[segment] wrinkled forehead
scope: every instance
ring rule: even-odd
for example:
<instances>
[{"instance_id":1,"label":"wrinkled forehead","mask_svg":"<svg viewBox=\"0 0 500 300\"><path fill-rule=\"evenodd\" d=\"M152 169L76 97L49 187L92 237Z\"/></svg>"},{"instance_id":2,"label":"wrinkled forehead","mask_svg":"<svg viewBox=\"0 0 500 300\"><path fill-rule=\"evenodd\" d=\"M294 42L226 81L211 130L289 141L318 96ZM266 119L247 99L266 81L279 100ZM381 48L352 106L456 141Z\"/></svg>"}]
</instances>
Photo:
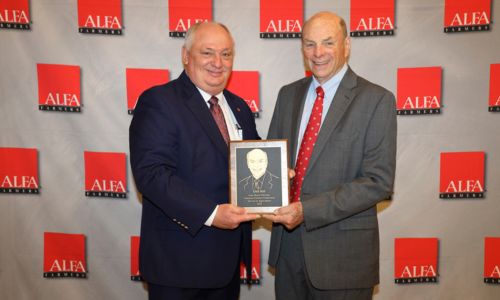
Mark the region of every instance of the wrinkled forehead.
<instances>
[{"instance_id":1,"label":"wrinkled forehead","mask_svg":"<svg viewBox=\"0 0 500 300\"><path fill-rule=\"evenodd\" d=\"M191 46L202 47L207 47L221 49L225 49L232 50L234 47L234 42L230 33L226 27L216 23L199 23L196 29L187 37L186 46L189 50Z\"/></svg>"},{"instance_id":2,"label":"wrinkled forehead","mask_svg":"<svg viewBox=\"0 0 500 300\"><path fill-rule=\"evenodd\" d=\"M322 16L324 17L319 17L308 20L304 26L303 33L303 40L306 39L330 36L337 38L343 38L347 34L342 26L341 20L339 17L329 16Z\"/></svg>"}]
</instances>

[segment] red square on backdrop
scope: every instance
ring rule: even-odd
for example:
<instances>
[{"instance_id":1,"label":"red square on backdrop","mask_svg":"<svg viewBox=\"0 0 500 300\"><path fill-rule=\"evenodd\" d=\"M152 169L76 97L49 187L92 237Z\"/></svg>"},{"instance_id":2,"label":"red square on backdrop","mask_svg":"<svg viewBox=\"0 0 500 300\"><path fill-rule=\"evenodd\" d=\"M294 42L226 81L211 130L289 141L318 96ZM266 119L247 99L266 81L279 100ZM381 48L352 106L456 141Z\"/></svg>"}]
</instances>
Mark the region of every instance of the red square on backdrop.
<instances>
[{"instance_id":1,"label":"red square on backdrop","mask_svg":"<svg viewBox=\"0 0 500 300\"><path fill-rule=\"evenodd\" d=\"M29 148L2 148L0 150L0 193L16 193L39 194L38 162L38 154L37 149Z\"/></svg>"},{"instance_id":2,"label":"red square on backdrop","mask_svg":"<svg viewBox=\"0 0 500 300\"><path fill-rule=\"evenodd\" d=\"M302 0L260 0L260 38L302 38L303 17L304 5Z\"/></svg>"},{"instance_id":3,"label":"red square on backdrop","mask_svg":"<svg viewBox=\"0 0 500 300\"><path fill-rule=\"evenodd\" d=\"M71 65L43 64L37 64L38 84L39 110L55 111L62 112L81 112L80 73L80 67Z\"/></svg>"},{"instance_id":4,"label":"red square on backdrop","mask_svg":"<svg viewBox=\"0 0 500 300\"><path fill-rule=\"evenodd\" d=\"M64 233L44 232L44 278L60 278L65 277L86 278L87 270L85 256L85 236L82 234L68 234Z\"/></svg>"},{"instance_id":5,"label":"red square on backdrop","mask_svg":"<svg viewBox=\"0 0 500 300\"><path fill-rule=\"evenodd\" d=\"M143 280L139 270L139 251L140 237L138 236L131 236L130 243L130 253L131 257L130 266L130 272L131 280L134 281L141 281Z\"/></svg>"},{"instance_id":6,"label":"red square on backdrop","mask_svg":"<svg viewBox=\"0 0 500 300\"><path fill-rule=\"evenodd\" d=\"M259 284L261 276L261 256L260 249L261 247L260 240L252 240L252 256L251 279L249 280L247 276L245 264L240 263L240 280L242 284L249 284L247 283L255 284Z\"/></svg>"},{"instance_id":7,"label":"red square on backdrop","mask_svg":"<svg viewBox=\"0 0 500 300\"><path fill-rule=\"evenodd\" d=\"M121 0L108 0L104 1L100 0L78 0L78 25L80 33L103 34L118 35L122 35L122 17Z\"/></svg>"},{"instance_id":8,"label":"red square on backdrop","mask_svg":"<svg viewBox=\"0 0 500 300\"><path fill-rule=\"evenodd\" d=\"M101 152L96 152L84 151L85 171L85 195L92 197L126 198L127 194L126 169L126 158L125 153Z\"/></svg>"},{"instance_id":9,"label":"red square on backdrop","mask_svg":"<svg viewBox=\"0 0 500 300\"><path fill-rule=\"evenodd\" d=\"M471 32L485 31L490 30L491 16L491 0L445 0L444 21L444 33Z\"/></svg>"},{"instance_id":10,"label":"red square on backdrop","mask_svg":"<svg viewBox=\"0 0 500 300\"><path fill-rule=\"evenodd\" d=\"M491 283L500 284L500 237L486 237L484 241L484 283Z\"/></svg>"},{"instance_id":11,"label":"red square on backdrop","mask_svg":"<svg viewBox=\"0 0 500 300\"><path fill-rule=\"evenodd\" d=\"M411 115L434 114L439 114L441 106L441 85L442 71L441 67L421 67L417 68L399 68L397 72L397 111L398 115Z\"/></svg>"},{"instance_id":12,"label":"red square on backdrop","mask_svg":"<svg viewBox=\"0 0 500 300\"><path fill-rule=\"evenodd\" d=\"M230 91L243 98L249 106L255 117L259 116L260 101L259 92L259 73L256 71L233 71L229 80L227 88Z\"/></svg>"},{"instance_id":13,"label":"red square on backdrop","mask_svg":"<svg viewBox=\"0 0 500 300\"><path fill-rule=\"evenodd\" d=\"M440 198L446 199L465 198L484 198L485 184L484 178L485 170L485 152L449 152L447 153L441 153L440 160Z\"/></svg>"},{"instance_id":14,"label":"red square on backdrop","mask_svg":"<svg viewBox=\"0 0 500 300\"><path fill-rule=\"evenodd\" d=\"M394 0L380 0L376 1L368 0L351 0L350 17L350 37L389 36L394 34Z\"/></svg>"},{"instance_id":15,"label":"red square on backdrop","mask_svg":"<svg viewBox=\"0 0 500 300\"><path fill-rule=\"evenodd\" d=\"M489 111L492 112L500 112L500 64L491 64L490 67L490 76L489 99Z\"/></svg>"},{"instance_id":16,"label":"red square on backdrop","mask_svg":"<svg viewBox=\"0 0 500 300\"><path fill-rule=\"evenodd\" d=\"M395 238L395 267L394 271L395 283L400 283L404 284L413 283L422 283L437 282L438 270L438 238Z\"/></svg>"},{"instance_id":17,"label":"red square on backdrop","mask_svg":"<svg viewBox=\"0 0 500 300\"><path fill-rule=\"evenodd\" d=\"M0 29L17 29L26 30L30 29L30 19L29 0L2 0L0 3Z\"/></svg>"},{"instance_id":18,"label":"red square on backdrop","mask_svg":"<svg viewBox=\"0 0 500 300\"><path fill-rule=\"evenodd\" d=\"M137 103L139 96L147 89L154 86L167 83L169 80L169 71L165 69L147 69L127 68L126 71L127 102L128 112L129 114L133 114L133 112Z\"/></svg>"},{"instance_id":19,"label":"red square on backdrop","mask_svg":"<svg viewBox=\"0 0 500 300\"><path fill-rule=\"evenodd\" d=\"M188 29L195 23L212 21L213 10L212 5L212 0L192 0L188 1L182 0L168 0L169 13L169 37L184 37Z\"/></svg>"}]
</instances>

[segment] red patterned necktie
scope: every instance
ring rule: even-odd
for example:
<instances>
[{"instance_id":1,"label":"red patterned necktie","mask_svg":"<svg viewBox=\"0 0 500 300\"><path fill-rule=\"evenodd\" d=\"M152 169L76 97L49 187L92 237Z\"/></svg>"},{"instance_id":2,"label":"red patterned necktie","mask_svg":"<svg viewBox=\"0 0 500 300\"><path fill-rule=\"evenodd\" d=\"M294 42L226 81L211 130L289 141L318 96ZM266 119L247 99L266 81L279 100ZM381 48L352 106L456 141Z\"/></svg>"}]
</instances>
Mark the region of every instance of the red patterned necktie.
<instances>
[{"instance_id":1,"label":"red patterned necktie","mask_svg":"<svg viewBox=\"0 0 500 300\"><path fill-rule=\"evenodd\" d=\"M309 163L310 158L320 129L322 117L323 105L324 91L320 85L316 89L317 96L305 130L299 150L295 167L295 177L294 177L291 189L292 203L299 201L301 192L302 185Z\"/></svg>"},{"instance_id":2,"label":"red patterned necktie","mask_svg":"<svg viewBox=\"0 0 500 300\"><path fill-rule=\"evenodd\" d=\"M218 103L218 98L214 96L213 95L209 101L210 105L210 111L214 119L215 120L220 131L222 136L227 144L228 144L229 140L230 140L228 131L224 116L224 115L220 106Z\"/></svg>"}]
</instances>

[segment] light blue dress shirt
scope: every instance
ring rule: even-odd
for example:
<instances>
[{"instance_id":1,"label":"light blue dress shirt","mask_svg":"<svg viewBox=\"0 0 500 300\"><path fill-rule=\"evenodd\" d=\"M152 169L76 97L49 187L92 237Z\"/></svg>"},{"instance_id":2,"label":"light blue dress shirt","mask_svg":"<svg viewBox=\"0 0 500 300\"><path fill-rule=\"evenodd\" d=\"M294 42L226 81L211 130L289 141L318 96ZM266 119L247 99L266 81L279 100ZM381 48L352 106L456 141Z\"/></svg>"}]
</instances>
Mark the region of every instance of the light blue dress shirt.
<instances>
[{"instance_id":1,"label":"light blue dress shirt","mask_svg":"<svg viewBox=\"0 0 500 300\"><path fill-rule=\"evenodd\" d=\"M346 63L333 77L320 86L323 88L325 95L323 101L323 108L321 124L322 125L324 121L328 111L333 101L333 98L339 86L342 79L347 71L348 67ZM315 102L317 96L316 89L320 84L313 75L313 79L307 93L302 115L301 120L299 133L298 138L298 145L296 153L296 159L298 154L304 133Z\"/></svg>"}]
</instances>

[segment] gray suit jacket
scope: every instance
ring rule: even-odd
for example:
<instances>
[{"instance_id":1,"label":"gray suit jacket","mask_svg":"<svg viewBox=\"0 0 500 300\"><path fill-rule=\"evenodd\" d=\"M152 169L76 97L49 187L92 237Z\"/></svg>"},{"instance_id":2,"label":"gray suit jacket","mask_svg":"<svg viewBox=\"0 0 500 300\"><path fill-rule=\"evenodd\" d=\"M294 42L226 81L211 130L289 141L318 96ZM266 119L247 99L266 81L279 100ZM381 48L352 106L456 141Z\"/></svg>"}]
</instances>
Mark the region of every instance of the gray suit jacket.
<instances>
[{"instance_id":1,"label":"gray suit jacket","mask_svg":"<svg viewBox=\"0 0 500 300\"><path fill-rule=\"evenodd\" d=\"M358 76L349 68L341 82L321 128L303 183L301 198L304 215L304 223L300 227L306 266L313 286L319 289L336 289L369 288L379 283L379 237L376 204L391 195L394 181L397 129L395 99L391 92ZM304 78L281 88L268 133L268 139L289 139L290 166L294 166L300 122L303 106L311 78ZM276 266L279 258L280 245L284 227L280 225L274 225L272 231L269 261L270 266Z\"/></svg>"}]
</instances>

